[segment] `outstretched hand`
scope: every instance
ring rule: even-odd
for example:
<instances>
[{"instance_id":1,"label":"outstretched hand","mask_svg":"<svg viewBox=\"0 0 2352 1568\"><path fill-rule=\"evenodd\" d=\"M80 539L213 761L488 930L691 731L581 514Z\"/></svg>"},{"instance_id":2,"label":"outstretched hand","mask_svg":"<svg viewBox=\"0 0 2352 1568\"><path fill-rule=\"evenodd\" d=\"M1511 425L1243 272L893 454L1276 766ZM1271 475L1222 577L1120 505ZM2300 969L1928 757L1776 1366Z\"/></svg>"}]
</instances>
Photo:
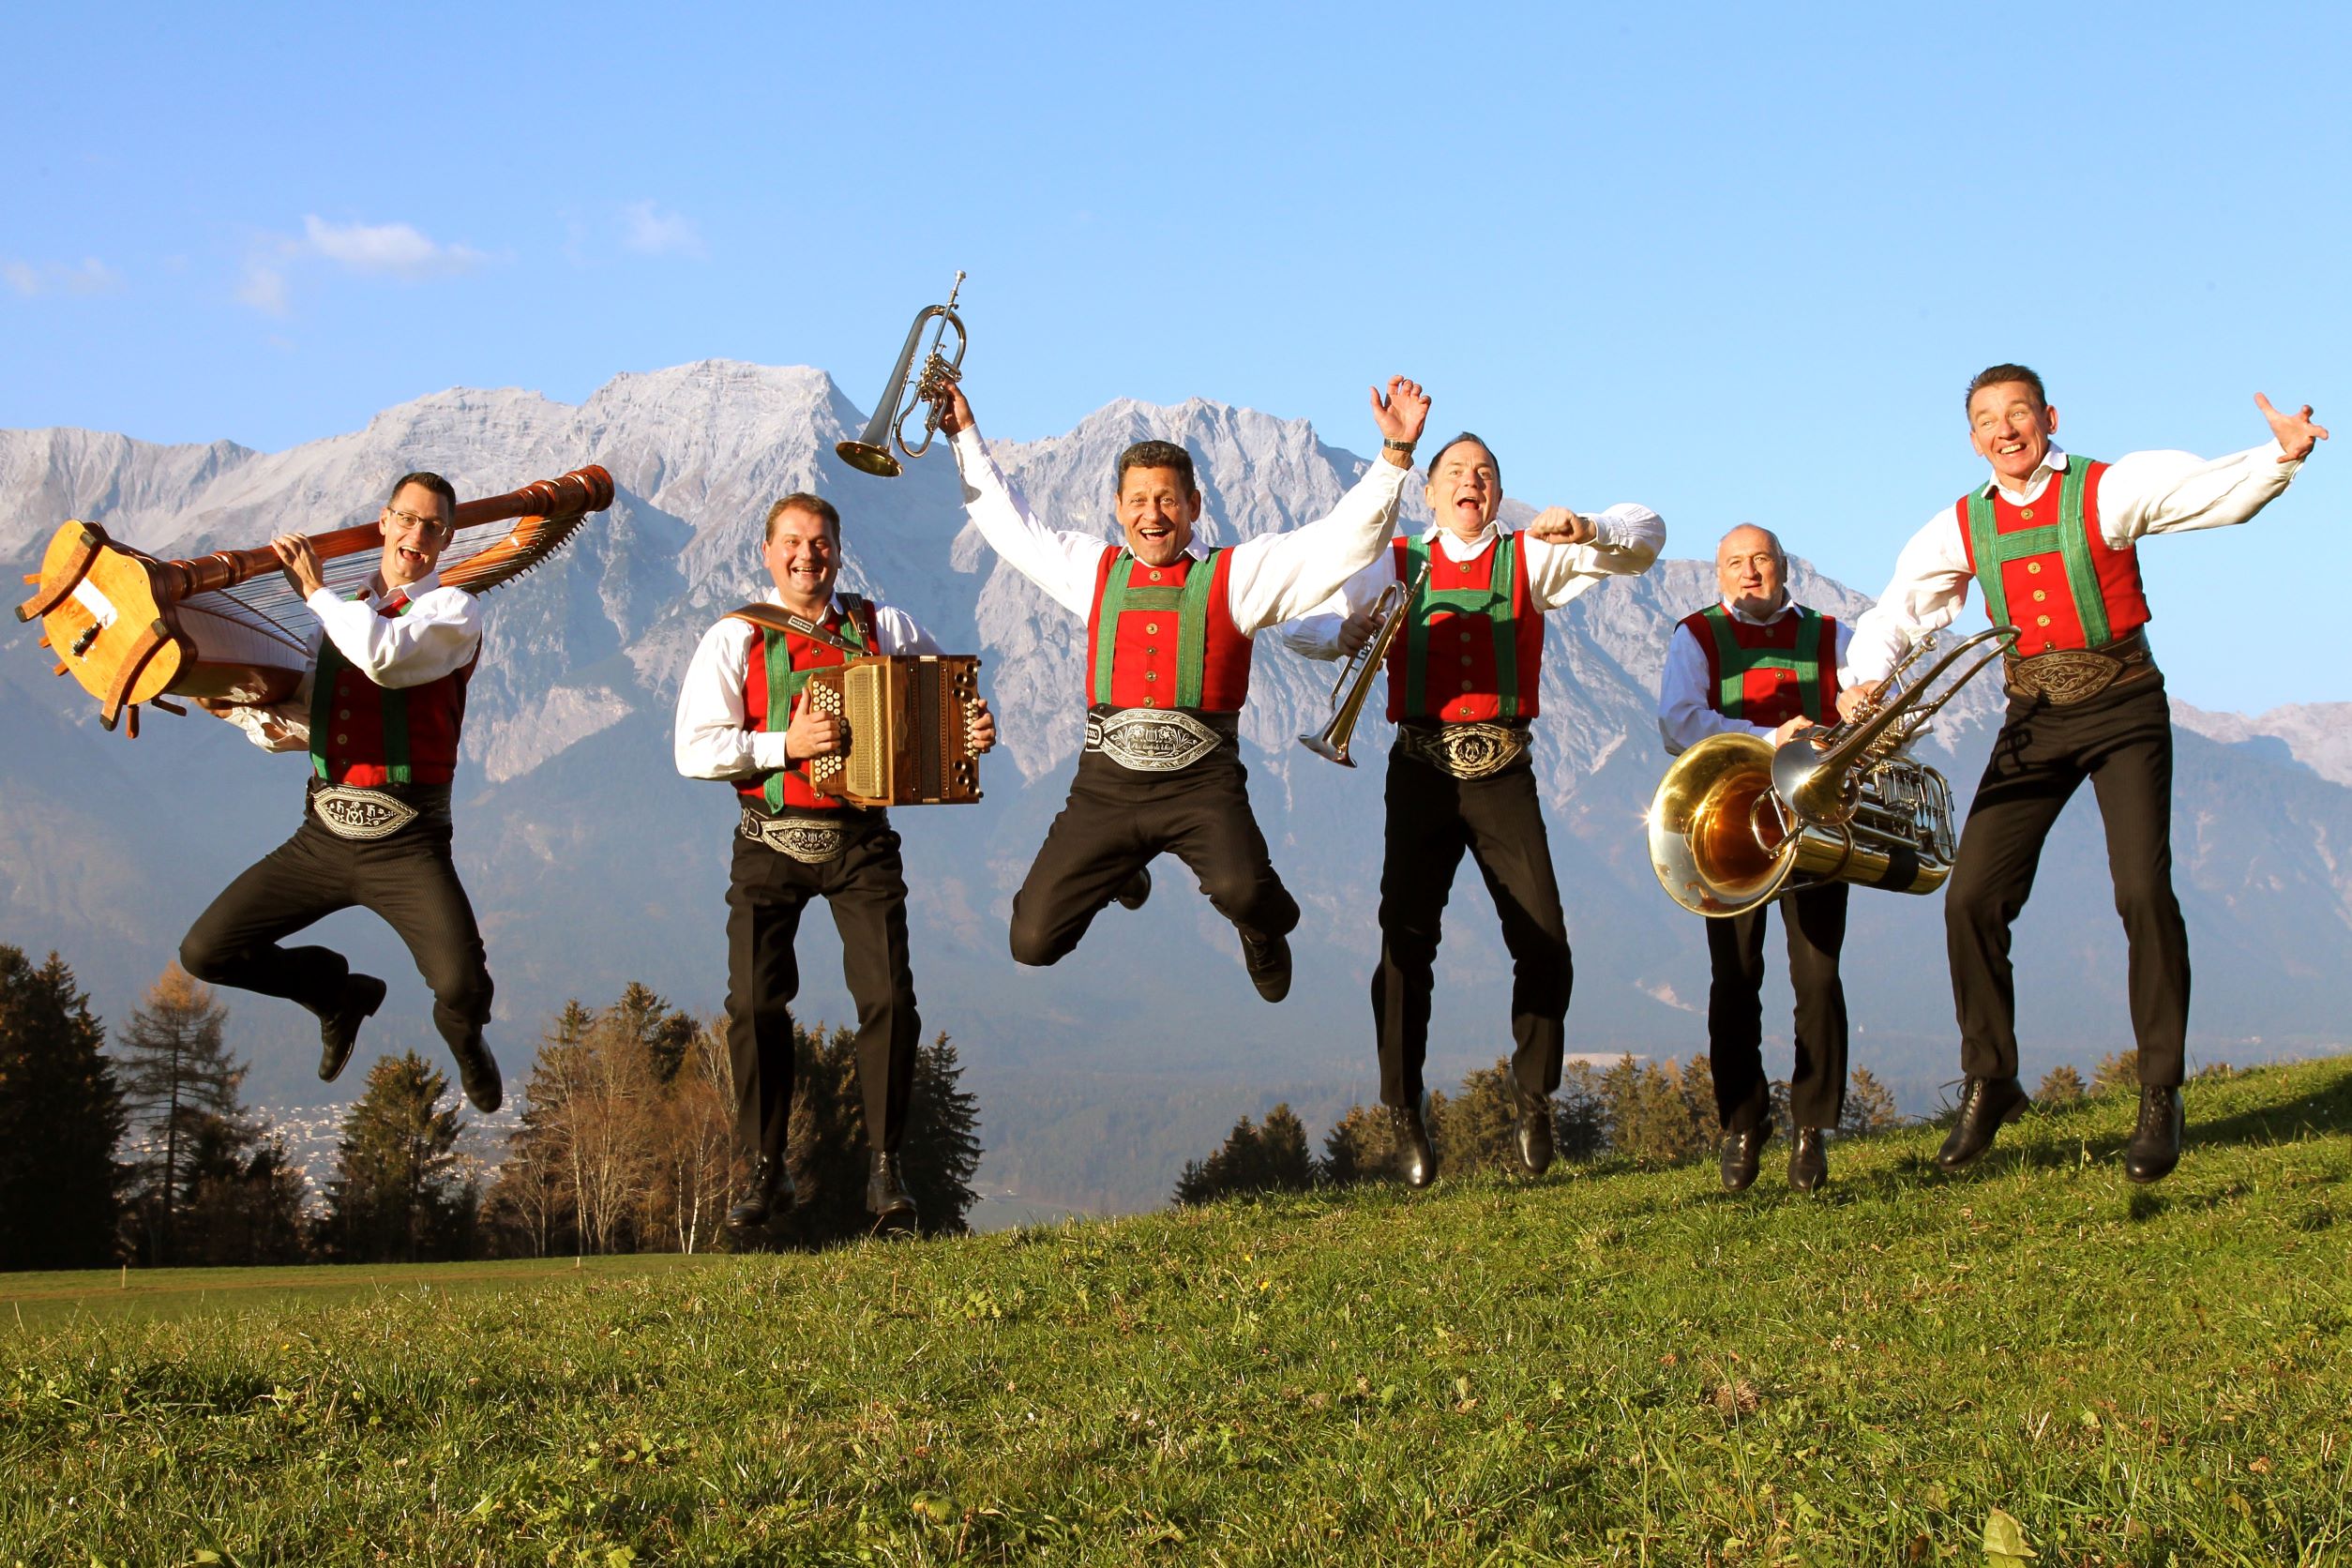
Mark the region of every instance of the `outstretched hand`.
<instances>
[{"instance_id":1,"label":"outstretched hand","mask_svg":"<svg viewBox=\"0 0 2352 1568\"><path fill-rule=\"evenodd\" d=\"M1545 508L1531 520L1526 530L1530 536L1546 543L1557 545L1592 544L1597 538L1597 528L1591 520L1565 507L1554 506Z\"/></svg>"},{"instance_id":2,"label":"outstretched hand","mask_svg":"<svg viewBox=\"0 0 2352 1568\"><path fill-rule=\"evenodd\" d=\"M1410 444L1419 440L1431 406L1431 400L1418 384L1401 376L1390 378L1385 397L1378 386L1370 388L1370 400L1375 421L1385 440Z\"/></svg>"},{"instance_id":3,"label":"outstretched hand","mask_svg":"<svg viewBox=\"0 0 2352 1568\"><path fill-rule=\"evenodd\" d=\"M2317 441L2328 439L2329 430L2314 422L2312 405L2304 404L2297 415L2287 415L2275 408L2264 394L2256 392L2254 400L2268 421L2283 450L2282 462L2299 460L2310 454Z\"/></svg>"},{"instance_id":4,"label":"outstretched hand","mask_svg":"<svg viewBox=\"0 0 2352 1568\"><path fill-rule=\"evenodd\" d=\"M972 408L959 384L950 383L947 388L947 396L941 407L940 428L952 438L965 429L972 426L975 422Z\"/></svg>"},{"instance_id":5,"label":"outstretched hand","mask_svg":"<svg viewBox=\"0 0 2352 1568\"><path fill-rule=\"evenodd\" d=\"M320 560L310 540L303 535L286 535L274 537L269 546L280 562L285 577L299 597L306 598L324 586L323 570Z\"/></svg>"}]
</instances>

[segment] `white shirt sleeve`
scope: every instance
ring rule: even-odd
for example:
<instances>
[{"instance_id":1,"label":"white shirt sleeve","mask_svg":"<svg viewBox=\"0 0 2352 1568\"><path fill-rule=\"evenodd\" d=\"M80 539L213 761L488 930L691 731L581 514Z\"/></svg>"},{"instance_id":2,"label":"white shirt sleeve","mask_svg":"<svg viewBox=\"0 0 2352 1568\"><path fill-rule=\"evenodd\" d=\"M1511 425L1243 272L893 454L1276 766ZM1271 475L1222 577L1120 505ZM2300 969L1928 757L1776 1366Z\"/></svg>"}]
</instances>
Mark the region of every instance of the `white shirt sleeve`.
<instances>
[{"instance_id":1,"label":"white shirt sleeve","mask_svg":"<svg viewBox=\"0 0 2352 1568\"><path fill-rule=\"evenodd\" d=\"M2148 535L2198 530L2243 523L2284 490L2302 464L2284 461L2284 450L2275 440L2251 449L2209 461L2182 451L2160 450L2128 454L2110 464L2101 480L2099 503L2101 530L2109 544L2121 549Z\"/></svg>"},{"instance_id":2,"label":"white shirt sleeve","mask_svg":"<svg viewBox=\"0 0 2352 1568\"><path fill-rule=\"evenodd\" d=\"M1275 634L1284 644L1304 656L1320 660L1341 659L1338 638L1346 617L1371 609L1386 588L1396 581L1393 562L1384 551L1368 565L1349 578L1340 589L1311 613L1277 627Z\"/></svg>"},{"instance_id":3,"label":"white shirt sleeve","mask_svg":"<svg viewBox=\"0 0 2352 1568\"><path fill-rule=\"evenodd\" d=\"M1258 536L1233 547L1228 580L1229 610L1237 628L1246 635L1319 610L1354 577L1376 565L1393 533L1403 487L1412 472L1377 458L1327 517L1297 528Z\"/></svg>"},{"instance_id":4,"label":"white shirt sleeve","mask_svg":"<svg viewBox=\"0 0 2352 1568\"><path fill-rule=\"evenodd\" d=\"M1893 577L1874 606L1856 622L1848 652L1850 684L1860 685L1882 679L1918 638L1950 626L1965 604L1972 577L1954 504L1944 506L1906 545L1899 554Z\"/></svg>"},{"instance_id":5,"label":"white shirt sleeve","mask_svg":"<svg viewBox=\"0 0 2352 1568\"><path fill-rule=\"evenodd\" d=\"M315 665L305 670L294 693L282 701L267 705L240 705L230 708L219 716L240 729L252 744L271 753L308 749L309 735L309 710L315 672Z\"/></svg>"},{"instance_id":6,"label":"white shirt sleeve","mask_svg":"<svg viewBox=\"0 0 2352 1568\"><path fill-rule=\"evenodd\" d=\"M877 643L876 653L887 655L940 655L945 653L933 637L908 613L895 607L876 602L875 607Z\"/></svg>"},{"instance_id":7,"label":"white shirt sleeve","mask_svg":"<svg viewBox=\"0 0 2352 1568\"><path fill-rule=\"evenodd\" d=\"M1563 605L1609 575L1636 576L1649 569L1666 539L1665 525L1658 514L1645 506L1625 502L1592 516L1597 538L1587 545L1554 545L1532 537L1523 531L1517 535L1525 551L1530 595L1538 611L1546 611Z\"/></svg>"},{"instance_id":8,"label":"white shirt sleeve","mask_svg":"<svg viewBox=\"0 0 2352 1568\"><path fill-rule=\"evenodd\" d=\"M679 772L687 777L727 779L773 771L788 766L784 732L749 730L744 677L759 628L730 615L705 632L688 666L680 691L673 739L674 759Z\"/></svg>"},{"instance_id":9,"label":"white shirt sleeve","mask_svg":"<svg viewBox=\"0 0 2352 1568\"><path fill-rule=\"evenodd\" d=\"M999 556L1081 619L1092 611L1095 577L1107 541L1095 535L1047 528L1034 518L1023 497L1011 485L989 454L975 427L966 427L950 443L964 484L967 515Z\"/></svg>"},{"instance_id":10,"label":"white shirt sleeve","mask_svg":"<svg viewBox=\"0 0 2352 1568\"><path fill-rule=\"evenodd\" d=\"M374 684L389 689L420 686L455 672L475 655L482 636L482 612L478 599L460 588L437 586L414 598L404 613L388 617L378 613L373 602L345 599L323 586L305 600L343 658Z\"/></svg>"}]
</instances>

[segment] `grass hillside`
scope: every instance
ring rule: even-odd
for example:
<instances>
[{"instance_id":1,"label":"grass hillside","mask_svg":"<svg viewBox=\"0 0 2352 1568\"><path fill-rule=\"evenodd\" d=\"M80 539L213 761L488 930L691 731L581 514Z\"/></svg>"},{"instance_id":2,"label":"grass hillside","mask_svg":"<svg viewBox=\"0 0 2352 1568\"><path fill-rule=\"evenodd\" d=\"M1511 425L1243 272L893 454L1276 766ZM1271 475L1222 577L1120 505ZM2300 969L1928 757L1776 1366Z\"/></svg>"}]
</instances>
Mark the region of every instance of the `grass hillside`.
<instances>
[{"instance_id":1,"label":"grass hillside","mask_svg":"<svg viewBox=\"0 0 2352 1568\"><path fill-rule=\"evenodd\" d=\"M2262 1069L2193 1086L2188 1157L2160 1187L2131 1189L2117 1163L2133 1104L2108 1098L2013 1125L1980 1170L1951 1180L1932 1171L1933 1129L1835 1145L1831 1191L1804 1199L1779 1188L1777 1158L1751 1195L1726 1198L1709 1167L1364 1190L932 1244L533 1272L505 1280L292 1283L98 1311L115 1275L22 1280L23 1327L0 1302L0 1562L763 1563L784 1561L1976 1563L2011 1545L2043 1564L2337 1563L2352 1553L2352 1060Z\"/></svg>"}]
</instances>

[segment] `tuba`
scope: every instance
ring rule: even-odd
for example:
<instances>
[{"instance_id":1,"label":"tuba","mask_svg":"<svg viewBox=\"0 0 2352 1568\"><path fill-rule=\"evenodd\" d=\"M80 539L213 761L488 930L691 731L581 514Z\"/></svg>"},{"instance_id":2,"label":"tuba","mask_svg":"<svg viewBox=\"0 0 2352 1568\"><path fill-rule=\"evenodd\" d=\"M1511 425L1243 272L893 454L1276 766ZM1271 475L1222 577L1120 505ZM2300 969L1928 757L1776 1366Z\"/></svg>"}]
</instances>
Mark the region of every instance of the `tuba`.
<instances>
[{"instance_id":1,"label":"tuba","mask_svg":"<svg viewBox=\"0 0 2352 1568\"><path fill-rule=\"evenodd\" d=\"M1334 683L1332 695L1333 713L1325 727L1317 734L1299 734L1297 742L1318 756L1344 766L1355 766L1349 752L1352 732L1368 698L1371 684L1429 572L1425 563L1410 585L1395 581L1384 587L1372 611L1377 624L1372 636L1342 668Z\"/></svg>"},{"instance_id":2,"label":"tuba","mask_svg":"<svg viewBox=\"0 0 2352 1568\"><path fill-rule=\"evenodd\" d=\"M1978 644L2016 641L2017 628L2000 626L1965 639L1905 688L1898 678L1935 645L1932 635L1915 642L1886 678L1886 692L1852 719L1798 735L1776 749L1759 736L1739 732L1710 736L1676 758L1654 793L1646 820L1652 868L1668 895L1688 910L1715 918L1741 914L1782 894L1832 882L1848 882L1914 894L1931 894L1948 879L1955 851L1950 787L1937 770L1900 753L1924 733L1943 703L2005 650L1998 644L1982 655L1929 701L1927 691Z\"/></svg>"},{"instance_id":3,"label":"tuba","mask_svg":"<svg viewBox=\"0 0 2352 1568\"><path fill-rule=\"evenodd\" d=\"M958 270L946 303L925 307L915 317L877 408L858 439L836 444L837 456L852 466L875 476L898 476L903 466L891 451L894 439L899 451L912 460L927 451L939 428L949 387L957 380L968 339L963 324L953 308L966 273ZM936 317L940 323L919 373L909 376L924 325ZM910 445L903 429L919 403L928 405L921 442ZM945 330L952 324L959 339L952 360L940 353Z\"/></svg>"}]
</instances>

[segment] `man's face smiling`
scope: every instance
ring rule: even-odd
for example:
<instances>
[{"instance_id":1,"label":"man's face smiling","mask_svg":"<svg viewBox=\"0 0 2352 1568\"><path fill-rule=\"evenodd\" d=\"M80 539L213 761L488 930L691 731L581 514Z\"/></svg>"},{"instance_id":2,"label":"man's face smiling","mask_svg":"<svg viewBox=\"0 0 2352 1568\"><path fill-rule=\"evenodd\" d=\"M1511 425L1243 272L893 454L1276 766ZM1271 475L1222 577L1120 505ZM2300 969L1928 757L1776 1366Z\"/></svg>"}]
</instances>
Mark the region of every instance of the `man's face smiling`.
<instances>
[{"instance_id":1,"label":"man's face smiling","mask_svg":"<svg viewBox=\"0 0 2352 1568\"><path fill-rule=\"evenodd\" d=\"M794 507L783 511L775 518L763 549L763 560L787 608L810 618L821 618L829 605L839 568L839 543L825 520L814 513Z\"/></svg>"},{"instance_id":2,"label":"man's face smiling","mask_svg":"<svg viewBox=\"0 0 2352 1568\"><path fill-rule=\"evenodd\" d=\"M1785 566L1771 536L1762 529L1744 525L1730 532L1720 544L1717 556L1718 589L1724 602L1757 620L1779 611L1785 589Z\"/></svg>"},{"instance_id":3,"label":"man's face smiling","mask_svg":"<svg viewBox=\"0 0 2352 1568\"><path fill-rule=\"evenodd\" d=\"M1203 507L1199 491L1188 490L1182 475L1173 468L1129 468L1121 479L1116 510L1129 549L1136 559L1150 567L1172 565L1190 547L1195 524Z\"/></svg>"},{"instance_id":4,"label":"man's face smiling","mask_svg":"<svg viewBox=\"0 0 2352 1568\"><path fill-rule=\"evenodd\" d=\"M2058 411L2045 405L2029 384L2004 381L1982 387L1969 397L1968 410L1972 445L1991 467L2004 487L2013 491L2025 490L2047 455L2058 425Z\"/></svg>"},{"instance_id":5,"label":"man's face smiling","mask_svg":"<svg viewBox=\"0 0 2352 1568\"><path fill-rule=\"evenodd\" d=\"M1459 441L1445 450L1432 469L1424 493L1440 526L1464 539L1475 538L1498 515L1502 499L1498 468L1490 452L1477 441Z\"/></svg>"},{"instance_id":6,"label":"man's face smiling","mask_svg":"<svg viewBox=\"0 0 2352 1568\"><path fill-rule=\"evenodd\" d=\"M433 571L448 539L453 518L446 503L440 495L419 484L403 485L384 509L378 521L384 541L379 570L387 590L414 585Z\"/></svg>"}]
</instances>

